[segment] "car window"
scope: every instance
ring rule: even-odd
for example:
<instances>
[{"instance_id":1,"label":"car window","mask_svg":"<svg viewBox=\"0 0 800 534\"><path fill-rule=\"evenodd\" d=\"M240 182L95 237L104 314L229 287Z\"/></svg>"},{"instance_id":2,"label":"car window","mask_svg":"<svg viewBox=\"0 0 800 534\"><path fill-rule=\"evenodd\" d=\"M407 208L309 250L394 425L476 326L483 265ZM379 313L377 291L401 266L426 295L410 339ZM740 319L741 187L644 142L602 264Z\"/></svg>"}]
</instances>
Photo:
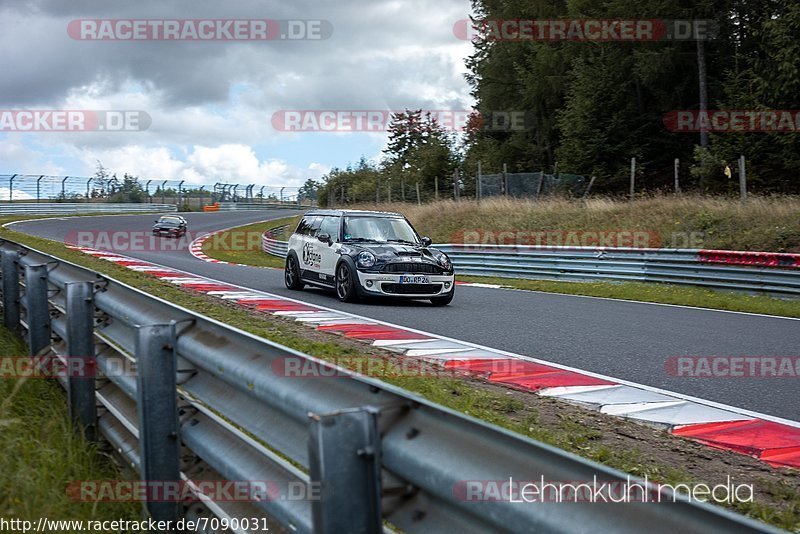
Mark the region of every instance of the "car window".
<instances>
[{"instance_id":1,"label":"car window","mask_svg":"<svg viewBox=\"0 0 800 534\"><path fill-rule=\"evenodd\" d=\"M319 235L324 233L330 235L335 242L338 238L339 217L335 216L327 216L323 218L323 219L319 229Z\"/></svg>"},{"instance_id":2,"label":"car window","mask_svg":"<svg viewBox=\"0 0 800 534\"><path fill-rule=\"evenodd\" d=\"M305 216L298 227L296 233L303 235L312 235L315 221L320 218L317 216Z\"/></svg>"},{"instance_id":3,"label":"car window","mask_svg":"<svg viewBox=\"0 0 800 534\"><path fill-rule=\"evenodd\" d=\"M318 231L322 222L323 218L322 216L316 216L311 222L308 230L307 235L311 237L314 237L318 235Z\"/></svg>"},{"instance_id":4,"label":"car window","mask_svg":"<svg viewBox=\"0 0 800 534\"><path fill-rule=\"evenodd\" d=\"M414 244L418 242L418 237L408 222L402 218L378 217L368 217L358 216L358 217L345 217L344 236L345 241L363 239L377 241L381 242L395 240L396 241L406 241Z\"/></svg>"},{"instance_id":5,"label":"car window","mask_svg":"<svg viewBox=\"0 0 800 534\"><path fill-rule=\"evenodd\" d=\"M301 235L305 235L307 231L309 226L309 222L310 222L308 217L303 217L297 227L295 231L295 234Z\"/></svg>"}]
</instances>

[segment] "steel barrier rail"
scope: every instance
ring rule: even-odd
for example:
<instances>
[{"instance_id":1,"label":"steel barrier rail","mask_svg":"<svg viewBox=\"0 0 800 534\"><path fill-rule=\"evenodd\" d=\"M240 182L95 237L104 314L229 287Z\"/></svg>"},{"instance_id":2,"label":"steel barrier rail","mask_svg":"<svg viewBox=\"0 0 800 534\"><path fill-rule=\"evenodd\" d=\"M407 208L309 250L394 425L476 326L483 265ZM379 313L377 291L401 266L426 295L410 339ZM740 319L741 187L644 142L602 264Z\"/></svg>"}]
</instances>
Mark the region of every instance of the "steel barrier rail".
<instances>
[{"instance_id":1,"label":"steel barrier rail","mask_svg":"<svg viewBox=\"0 0 800 534\"><path fill-rule=\"evenodd\" d=\"M469 275L540 279L573 280L599 280L653 282L701 286L719 289L730 289L794 297L800 296L800 269L722 264L701 262L698 258L699 250L685 249L602 248L582 247L552 247L491 245L476 247L448 244L435 246L450 256L459 273Z\"/></svg>"},{"instance_id":2,"label":"steel barrier rail","mask_svg":"<svg viewBox=\"0 0 800 534\"><path fill-rule=\"evenodd\" d=\"M518 503L489 492L476 496L470 488L510 480L559 482L644 483L620 472L437 405L397 387L356 374L213 320L84 268L6 240L0 248L4 326L26 333L31 355L54 354L63 359L86 358L105 374L69 376L61 381L69 391L70 414L91 438L97 431L145 481L183 481L191 487L203 480L268 481L280 488L299 487L306 491L301 499L281 497L251 502L206 499L184 511L176 502L146 502L148 514L158 520L203 514L204 508L221 517L268 517L281 527L300 532L379 532L397 529L409 532L570 532L596 530L623 532L779 532L772 528L726 510L676 496L663 488L665 502L597 503ZM322 376L336 374L335 378L291 378L281 372L288 358L319 369ZM131 367L126 373L115 372L122 361Z\"/></svg>"},{"instance_id":3,"label":"steel barrier rail","mask_svg":"<svg viewBox=\"0 0 800 534\"><path fill-rule=\"evenodd\" d=\"M177 206L170 204L158 204L110 203L0 203L0 215L29 214L36 215L98 213L137 213L170 212L177 211Z\"/></svg>"},{"instance_id":4,"label":"steel barrier rail","mask_svg":"<svg viewBox=\"0 0 800 534\"><path fill-rule=\"evenodd\" d=\"M269 229L262 234L262 251L269 254L283 258L287 257L288 251L288 242L277 239L277 236L282 235L288 225L283 225L270 229Z\"/></svg>"},{"instance_id":5,"label":"steel barrier rail","mask_svg":"<svg viewBox=\"0 0 800 534\"><path fill-rule=\"evenodd\" d=\"M800 296L800 268L753 264L751 259L745 259L741 265L700 261L701 252L710 256L711 252L689 249L614 248L438 244L434 246L449 255L458 274L481 276L529 279L552 279L556 280L654 282L698 286L769 294L785 298ZM274 229L265 231L262 238L262 251L284 258L288 250L288 243L275 238ZM738 254L732 251L715 252L719 254ZM740 253L743 257L753 253Z\"/></svg>"}]
</instances>

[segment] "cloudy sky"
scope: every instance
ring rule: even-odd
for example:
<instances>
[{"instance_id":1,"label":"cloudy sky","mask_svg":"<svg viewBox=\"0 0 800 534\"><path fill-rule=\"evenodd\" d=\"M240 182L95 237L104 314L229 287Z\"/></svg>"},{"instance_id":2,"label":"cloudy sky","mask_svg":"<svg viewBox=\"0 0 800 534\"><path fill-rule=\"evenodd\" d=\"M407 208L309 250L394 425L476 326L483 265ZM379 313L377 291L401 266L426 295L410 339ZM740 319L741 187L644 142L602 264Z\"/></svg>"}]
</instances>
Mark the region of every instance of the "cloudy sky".
<instances>
[{"instance_id":1,"label":"cloudy sky","mask_svg":"<svg viewBox=\"0 0 800 534\"><path fill-rule=\"evenodd\" d=\"M363 157L378 158L385 143L385 132L287 132L275 127L273 115L284 110L397 110L410 107L437 110L466 110L472 102L464 76L464 60L471 52L470 43L454 37L453 24L469 15L469 0L310 1L218 0L181 1L141 0L137 2L82 0L0 0L0 110L134 110L147 112L153 123L141 131L17 132L5 122L0 127L0 174L14 173L91 176L98 160L112 172L133 174L144 178L186 180L193 183L236 182L276 186L294 186ZM222 40L105 40L77 39L76 23L101 19L126 20L224 19L319 20L333 32L328 39ZM282 22L277 30L270 24L268 35L288 35L288 22ZM307 26L293 25L315 31L315 22Z\"/></svg>"}]
</instances>

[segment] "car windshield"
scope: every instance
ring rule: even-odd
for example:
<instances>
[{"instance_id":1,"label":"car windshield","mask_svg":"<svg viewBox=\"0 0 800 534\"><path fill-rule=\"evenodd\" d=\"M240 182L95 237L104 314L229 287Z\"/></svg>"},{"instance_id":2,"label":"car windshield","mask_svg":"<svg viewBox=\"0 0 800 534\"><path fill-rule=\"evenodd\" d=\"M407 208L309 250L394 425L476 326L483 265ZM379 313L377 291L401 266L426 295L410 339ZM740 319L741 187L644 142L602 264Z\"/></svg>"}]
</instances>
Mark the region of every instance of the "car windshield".
<instances>
[{"instance_id":1,"label":"car windshield","mask_svg":"<svg viewBox=\"0 0 800 534\"><path fill-rule=\"evenodd\" d=\"M419 238L408 222L404 218L376 217L346 217L344 221L344 241L365 241L406 243L415 245L419 243Z\"/></svg>"},{"instance_id":2,"label":"car windshield","mask_svg":"<svg viewBox=\"0 0 800 534\"><path fill-rule=\"evenodd\" d=\"M158 224L165 226L177 226L180 224L180 220L173 218L161 218L158 222Z\"/></svg>"}]
</instances>

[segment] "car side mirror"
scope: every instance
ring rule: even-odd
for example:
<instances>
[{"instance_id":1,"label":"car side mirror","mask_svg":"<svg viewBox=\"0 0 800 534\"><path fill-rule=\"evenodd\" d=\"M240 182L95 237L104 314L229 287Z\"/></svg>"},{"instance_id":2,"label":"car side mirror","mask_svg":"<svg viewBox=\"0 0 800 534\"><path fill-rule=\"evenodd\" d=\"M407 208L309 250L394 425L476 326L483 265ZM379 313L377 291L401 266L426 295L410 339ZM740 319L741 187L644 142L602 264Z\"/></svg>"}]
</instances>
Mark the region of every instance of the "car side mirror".
<instances>
[{"instance_id":1,"label":"car side mirror","mask_svg":"<svg viewBox=\"0 0 800 534\"><path fill-rule=\"evenodd\" d=\"M326 243L329 245L332 243L330 234L324 233L317 235L319 241Z\"/></svg>"},{"instance_id":2,"label":"car side mirror","mask_svg":"<svg viewBox=\"0 0 800 534\"><path fill-rule=\"evenodd\" d=\"M432 240L428 237L422 237L421 240L421 242L424 247L428 247L431 246L432 242Z\"/></svg>"},{"instance_id":3,"label":"car side mirror","mask_svg":"<svg viewBox=\"0 0 800 534\"><path fill-rule=\"evenodd\" d=\"M153 222L157 223L160 221L156 220Z\"/></svg>"}]
</instances>

